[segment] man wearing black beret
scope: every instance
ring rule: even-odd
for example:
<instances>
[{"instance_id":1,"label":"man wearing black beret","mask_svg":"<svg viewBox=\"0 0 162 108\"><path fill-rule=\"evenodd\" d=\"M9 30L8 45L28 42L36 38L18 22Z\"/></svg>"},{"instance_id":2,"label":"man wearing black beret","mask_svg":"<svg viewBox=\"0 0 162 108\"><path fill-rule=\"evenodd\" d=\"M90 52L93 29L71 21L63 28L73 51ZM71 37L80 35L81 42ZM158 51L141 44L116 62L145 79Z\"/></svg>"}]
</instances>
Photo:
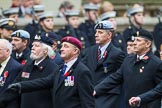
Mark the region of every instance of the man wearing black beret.
<instances>
[{"instance_id":1,"label":"man wearing black beret","mask_svg":"<svg viewBox=\"0 0 162 108\"><path fill-rule=\"evenodd\" d=\"M64 61L63 60L60 56L59 50L58 49L58 45L60 45L60 43L59 38L57 34L53 32L49 32L45 33L47 32L42 32L41 35L41 40L45 43L52 47L53 51L54 51L54 55L49 56L51 55L48 56L51 58L52 62L56 63L58 65L62 65Z\"/></svg>"},{"instance_id":2,"label":"man wearing black beret","mask_svg":"<svg viewBox=\"0 0 162 108\"><path fill-rule=\"evenodd\" d=\"M154 55L151 50L152 40L153 40L152 35L151 33L146 30L142 29L141 29L135 33L134 36L135 36L134 43L134 50L136 54L131 55L126 57L123 63L118 71L112 74L95 87L95 91L94 93L96 96L105 94L106 93L115 87L117 86L115 85L123 84L124 86L125 102L126 108L133 108L130 106L128 101L131 97L136 96L149 90L153 88L161 82L162 76L162 64L161 60ZM162 99L158 98L157 99L153 101L143 105L137 108L160 108L161 106L161 100ZM138 107L133 107L136 108Z\"/></svg>"}]
</instances>

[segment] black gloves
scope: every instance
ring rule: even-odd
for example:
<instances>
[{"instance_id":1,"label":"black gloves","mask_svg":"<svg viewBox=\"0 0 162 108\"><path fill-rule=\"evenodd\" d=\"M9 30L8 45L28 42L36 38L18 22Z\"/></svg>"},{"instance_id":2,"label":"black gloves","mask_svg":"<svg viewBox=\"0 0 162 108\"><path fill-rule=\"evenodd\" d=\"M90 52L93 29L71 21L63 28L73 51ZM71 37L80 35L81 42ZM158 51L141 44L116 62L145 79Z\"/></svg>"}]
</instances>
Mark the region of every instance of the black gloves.
<instances>
[{"instance_id":1,"label":"black gloves","mask_svg":"<svg viewBox=\"0 0 162 108\"><path fill-rule=\"evenodd\" d=\"M12 91L17 92L20 94L21 92L21 84L19 83L12 83L14 84L10 84L7 89Z\"/></svg>"}]
</instances>

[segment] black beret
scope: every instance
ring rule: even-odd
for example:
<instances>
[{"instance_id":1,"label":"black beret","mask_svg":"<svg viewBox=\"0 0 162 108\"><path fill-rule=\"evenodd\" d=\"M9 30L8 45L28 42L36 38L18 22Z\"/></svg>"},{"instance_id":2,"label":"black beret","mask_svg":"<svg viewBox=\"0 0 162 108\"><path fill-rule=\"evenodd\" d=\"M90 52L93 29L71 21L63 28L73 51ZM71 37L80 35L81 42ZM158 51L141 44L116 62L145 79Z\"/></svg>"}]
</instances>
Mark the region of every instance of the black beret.
<instances>
[{"instance_id":1,"label":"black beret","mask_svg":"<svg viewBox=\"0 0 162 108\"><path fill-rule=\"evenodd\" d=\"M153 38L152 34L148 31L144 29L140 28L142 29L140 29L133 35L136 37L142 37L151 41L153 40Z\"/></svg>"}]
</instances>

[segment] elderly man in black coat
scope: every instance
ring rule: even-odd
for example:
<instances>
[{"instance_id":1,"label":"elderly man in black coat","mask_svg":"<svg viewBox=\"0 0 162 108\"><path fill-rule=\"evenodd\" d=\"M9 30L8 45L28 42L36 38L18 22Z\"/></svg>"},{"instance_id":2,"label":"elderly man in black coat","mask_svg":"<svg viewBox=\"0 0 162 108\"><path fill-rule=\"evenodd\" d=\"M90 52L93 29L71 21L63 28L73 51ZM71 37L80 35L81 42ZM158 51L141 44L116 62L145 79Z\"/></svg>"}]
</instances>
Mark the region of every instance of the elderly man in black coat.
<instances>
[{"instance_id":1,"label":"elderly man in black coat","mask_svg":"<svg viewBox=\"0 0 162 108\"><path fill-rule=\"evenodd\" d=\"M134 49L136 53L136 54L126 57L122 64L120 68L117 72L112 74L108 77L106 78L99 84L95 87L95 92L93 93L97 96L104 95L109 91L110 91L119 84L122 84L123 82L124 86L125 102L126 108L131 108L128 101L132 96L136 96L149 90L153 88L162 81L162 64L161 60L154 55L151 50L152 39L152 34L146 30L142 29L140 29L135 35L134 33L135 38L134 43ZM161 106L161 99L157 99L152 102L146 104L139 107L137 108L160 108Z\"/></svg>"},{"instance_id":2,"label":"elderly man in black coat","mask_svg":"<svg viewBox=\"0 0 162 108\"><path fill-rule=\"evenodd\" d=\"M32 44L31 52L30 57L33 60L26 64L21 72L14 82L27 81L39 78L45 77L54 72L58 69L58 66L56 64L52 63L50 59L47 54L49 50L49 46L36 38ZM52 104L52 98L50 89L43 89L45 90L40 90L35 92L27 93L22 93L20 96L20 103L18 100L18 102L14 104L12 102L12 107L14 108L18 104L20 104L20 108L49 108L53 107ZM12 94L11 97L13 96ZM41 39L40 37L39 39ZM18 95L17 96L18 98ZM9 103L8 104L9 106Z\"/></svg>"}]
</instances>

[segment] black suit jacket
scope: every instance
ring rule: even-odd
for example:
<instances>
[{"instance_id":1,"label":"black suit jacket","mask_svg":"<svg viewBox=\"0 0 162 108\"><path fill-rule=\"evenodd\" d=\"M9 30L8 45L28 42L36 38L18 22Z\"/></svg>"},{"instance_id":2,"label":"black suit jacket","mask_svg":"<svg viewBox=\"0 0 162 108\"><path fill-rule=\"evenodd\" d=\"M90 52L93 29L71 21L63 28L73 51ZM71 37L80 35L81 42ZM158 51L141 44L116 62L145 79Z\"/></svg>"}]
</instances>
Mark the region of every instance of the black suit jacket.
<instances>
[{"instance_id":1,"label":"black suit jacket","mask_svg":"<svg viewBox=\"0 0 162 108\"><path fill-rule=\"evenodd\" d=\"M127 57L124 61L121 67L117 72L112 74L95 87L95 89L97 93L97 95L102 95L106 92L111 90L119 84L124 84L125 98L126 101L125 102L127 108L130 108L128 101L131 97L136 96L149 90L153 88L161 81L162 77L162 64L161 60L154 55L153 54L150 50L145 56L143 60L137 61L136 62L137 57L136 55L132 55ZM149 103L146 105L139 107L142 108L160 108L160 100L156 100L152 103Z\"/></svg>"},{"instance_id":2,"label":"black suit jacket","mask_svg":"<svg viewBox=\"0 0 162 108\"><path fill-rule=\"evenodd\" d=\"M52 74L45 78L32 80L27 82L21 82L22 92L31 92L35 90L45 89L53 87L52 93L53 98L53 102L54 108L95 108L94 104L93 89L92 80L91 75L88 68L82 63L78 61L76 61L72 67L68 72L70 73L67 78L65 75L61 80L60 77L62 67L54 74ZM71 77L72 78L74 79L74 86L73 84L70 86L65 84L65 79L69 78L67 79L70 79L67 81L72 81Z\"/></svg>"},{"instance_id":3,"label":"black suit jacket","mask_svg":"<svg viewBox=\"0 0 162 108\"><path fill-rule=\"evenodd\" d=\"M96 85L98 84L108 76L113 73L117 71L117 69L119 69L125 57L125 53L120 50L117 48L111 43L110 43L106 50L107 52L107 53L106 57L98 62L97 59L98 47L100 46L96 45L91 47L85 51L86 53L83 59L84 63L88 66L91 71L93 78L94 85ZM120 97L119 98L120 91L120 86L115 87L117 88L112 89L112 90L107 92L107 95L105 95L97 97L96 102L96 108L100 108L101 104L102 106L102 108L108 108L112 107L116 108L120 107L119 106L120 101L119 103ZM114 107L114 105L118 105L116 106ZM107 102L108 101L110 102Z\"/></svg>"},{"instance_id":4,"label":"black suit jacket","mask_svg":"<svg viewBox=\"0 0 162 108\"><path fill-rule=\"evenodd\" d=\"M141 102L140 105L143 105L155 100L161 98L162 96L162 82L159 84L153 89L147 92L140 95L138 96L141 98Z\"/></svg>"},{"instance_id":5,"label":"black suit jacket","mask_svg":"<svg viewBox=\"0 0 162 108\"><path fill-rule=\"evenodd\" d=\"M1 77L4 77L4 73L8 71L8 77L7 77L5 82L3 86L0 87L0 93L1 95L4 91L8 86L8 85L12 83L20 72L22 68L22 65L15 60L11 57L8 62L1 75Z\"/></svg>"},{"instance_id":6,"label":"black suit jacket","mask_svg":"<svg viewBox=\"0 0 162 108\"><path fill-rule=\"evenodd\" d=\"M30 57L30 53L31 53L29 48L28 47L21 53L23 53L21 57L20 58L16 58L16 52L14 51L12 51L12 55L11 56L21 64L23 65L28 64L26 63L31 61Z\"/></svg>"},{"instance_id":7,"label":"black suit jacket","mask_svg":"<svg viewBox=\"0 0 162 108\"><path fill-rule=\"evenodd\" d=\"M40 62L38 66L34 66L34 61L27 64L24 68L20 74L17 78L15 82L26 81L27 81L39 78L45 77L54 72L58 69L58 66L56 64L52 63L49 57L47 57L41 62ZM35 92L27 93L22 93L21 96L20 103L21 101L20 106L22 108L52 108L52 98L50 89L43 89L45 90L40 90Z\"/></svg>"}]
</instances>

